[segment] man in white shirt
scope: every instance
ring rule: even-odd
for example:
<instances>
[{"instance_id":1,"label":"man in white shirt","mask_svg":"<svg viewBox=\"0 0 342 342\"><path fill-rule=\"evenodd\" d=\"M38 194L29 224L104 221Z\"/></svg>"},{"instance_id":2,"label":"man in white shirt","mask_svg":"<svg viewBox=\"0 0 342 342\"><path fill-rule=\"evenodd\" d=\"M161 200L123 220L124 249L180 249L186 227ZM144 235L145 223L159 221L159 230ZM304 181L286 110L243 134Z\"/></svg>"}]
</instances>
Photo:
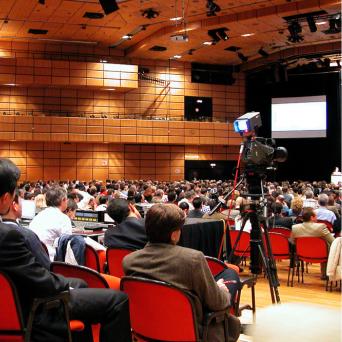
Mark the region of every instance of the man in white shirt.
<instances>
[{"instance_id":1,"label":"man in white shirt","mask_svg":"<svg viewBox=\"0 0 342 342\"><path fill-rule=\"evenodd\" d=\"M72 226L69 217L63 213L67 208L67 194L64 188L58 186L54 186L47 191L46 198L47 208L39 213L30 223L29 228L37 234L39 238L46 246L49 252L50 261L53 261L56 253L55 244L55 240L63 234L72 234Z\"/></svg>"},{"instance_id":2,"label":"man in white shirt","mask_svg":"<svg viewBox=\"0 0 342 342\"><path fill-rule=\"evenodd\" d=\"M318 196L318 200L319 208L315 211L316 217L317 215L317 220L322 220L330 222L333 225L336 219L336 216L333 211L329 210L327 207L329 199L328 195L324 193L323 193Z\"/></svg>"}]
</instances>

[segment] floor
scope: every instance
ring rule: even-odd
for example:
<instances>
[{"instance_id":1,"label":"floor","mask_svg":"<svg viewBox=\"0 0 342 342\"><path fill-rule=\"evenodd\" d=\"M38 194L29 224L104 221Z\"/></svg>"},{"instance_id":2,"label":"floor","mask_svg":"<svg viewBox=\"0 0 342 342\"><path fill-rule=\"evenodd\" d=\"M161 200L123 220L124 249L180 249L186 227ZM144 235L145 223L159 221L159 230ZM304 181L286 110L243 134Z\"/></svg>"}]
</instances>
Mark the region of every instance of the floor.
<instances>
[{"instance_id":1,"label":"floor","mask_svg":"<svg viewBox=\"0 0 342 342\"><path fill-rule=\"evenodd\" d=\"M340 323L341 321L341 289L334 286L332 292L327 292L325 289L325 281L320 279L320 268L318 264L309 264L308 269L309 273L304 273L304 283L298 283L296 275L294 278L294 287L287 287L286 283L287 279L288 261L277 262L277 269L280 286L278 287L281 303L297 303L315 304L325 308L330 308L340 310L336 313L340 315ZM272 304L268 280L261 275L258 278L256 286L256 322L258 318L258 309L268 306ZM241 304L251 303L250 289L243 289L241 300ZM251 324L253 320L250 311L245 310L240 319L242 323ZM241 335L239 341L242 342L253 341L252 337L245 335ZM244 266L243 276L248 274L248 265Z\"/></svg>"}]
</instances>

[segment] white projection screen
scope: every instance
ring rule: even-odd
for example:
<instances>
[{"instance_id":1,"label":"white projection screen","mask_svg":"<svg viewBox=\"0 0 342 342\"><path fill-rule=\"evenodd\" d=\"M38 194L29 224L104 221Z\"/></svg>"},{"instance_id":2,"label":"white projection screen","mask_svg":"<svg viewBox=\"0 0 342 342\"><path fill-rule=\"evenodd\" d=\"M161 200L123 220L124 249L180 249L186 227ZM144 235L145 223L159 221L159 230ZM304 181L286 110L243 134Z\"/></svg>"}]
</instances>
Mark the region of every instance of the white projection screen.
<instances>
[{"instance_id":1,"label":"white projection screen","mask_svg":"<svg viewBox=\"0 0 342 342\"><path fill-rule=\"evenodd\" d=\"M272 138L321 138L326 137L327 117L326 102L326 98L325 94L320 96L295 97L279 98L272 98L271 119Z\"/></svg>"}]
</instances>

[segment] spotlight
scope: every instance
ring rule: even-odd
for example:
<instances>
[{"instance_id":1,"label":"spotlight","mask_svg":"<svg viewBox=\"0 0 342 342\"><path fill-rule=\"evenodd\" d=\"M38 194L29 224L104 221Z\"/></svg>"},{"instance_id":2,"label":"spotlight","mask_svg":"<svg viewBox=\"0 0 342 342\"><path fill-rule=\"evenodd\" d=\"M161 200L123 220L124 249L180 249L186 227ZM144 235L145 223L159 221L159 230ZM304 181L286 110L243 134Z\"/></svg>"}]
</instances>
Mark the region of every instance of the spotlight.
<instances>
[{"instance_id":1,"label":"spotlight","mask_svg":"<svg viewBox=\"0 0 342 342\"><path fill-rule=\"evenodd\" d=\"M105 14L107 15L113 12L114 12L119 9L119 8L115 0L99 0L101 6Z\"/></svg>"},{"instance_id":2,"label":"spotlight","mask_svg":"<svg viewBox=\"0 0 342 342\"><path fill-rule=\"evenodd\" d=\"M211 29L213 30L208 30L208 34L212 39L212 41L216 43L220 41L220 39L217 34L217 29Z\"/></svg>"},{"instance_id":3,"label":"spotlight","mask_svg":"<svg viewBox=\"0 0 342 342\"><path fill-rule=\"evenodd\" d=\"M300 42L304 40L303 36L299 34L302 32L302 28L298 21L292 21L288 26L288 31L289 29L290 36L288 36L288 41L293 42L291 43L296 43Z\"/></svg>"},{"instance_id":4,"label":"spotlight","mask_svg":"<svg viewBox=\"0 0 342 342\"><path fill-rule=\"evenodd\" d=\"M258 51L258 52L261 56L265 58L269 57L269 54L262 48L261 47Z\"/></svg>"},{"instance_id":5,"label":"spotlight","mask_svg":"<svg viewBox=\"0 0 342 342\"><path fill-rule=\"evenodd\" d=\"M306 18L310 29L310 32L315 32L317 31L317 27L315 21L315 19L311 16L309 16Z\"/></svg>"},{"instance_id":6,"label":"spotlight","mask_svg":"<svg viewBox=\"0 0 342 342\"><path fill-rule=\"evenodd\" d=\"M208 8L207 15L208 17L212 16L216 16L216 13L221 11L221 10L220 6L216 4L213 0L208 0L206 6L207 10Z\"/></svg>"},{"instance_id":7,"label":"spotlight","mask_svg":"<svg viewBox=\"0 0 342 342\"><path fill-rule=\"evenodd\" d=\"M121 37L123 38L121 39L130 40L134 37L133 36L132 34L128 34Z\"/></svg>"},{"instance_id":8,"label":"spotlight","mask_svg":"<svg viewBox=\"0 0 342 342\"><path fill-rule=\"evenodd\" d=\"M229 39L229 37L226 33L227 30L228 32L228 28L224 27L220 28L214 29L208 31L208 35L211 37L213 42L216 43L220 41L220 39L224 40L225 41Z\"/></svg>"},{"instance_id":9,"label":"spotlight","mask_svg":"<svg viewBox=\"0 0 342 342\"><path fill-rule=\"evenodd\" d=\"M244 62L247 62L248 61L248 57L247 57L241 53L239 51L238 54L237 54L240 60Z\"/></svg>"},{"instance_id":10,"label":"spotlight","mask_svg":"<svg viewBox=\"0 0 342 342\"><path fill-rule=\"evenodd\" d=\"M143 11L142 12L142 16L148 19L153 19L159 16L159 12L156 11L151 8L149 8Z\"/></svg>"},{"instance_id":11,"label":"spotlight","mask_svg":"<svg viewBox=\"0 0 342 342\"><path fill-rule=\"evenodd\" d=\"M341 20L340 15L339 15L334 18L329 19L329 29L324 31L322 31L326 34L336 34L341 32Z\"/></svg>"},{"instance_id":12,"label":"spotlight","mask_svg":"<svg viewBox=\"0 0 342 342\"><path fill-rule=\"evenodd\" d=\"M225 41L229 39L229 38L225 31L228 29L226 28L221 28L217 30L217 33L220 38Z\"/></svg>"}]
</instances>

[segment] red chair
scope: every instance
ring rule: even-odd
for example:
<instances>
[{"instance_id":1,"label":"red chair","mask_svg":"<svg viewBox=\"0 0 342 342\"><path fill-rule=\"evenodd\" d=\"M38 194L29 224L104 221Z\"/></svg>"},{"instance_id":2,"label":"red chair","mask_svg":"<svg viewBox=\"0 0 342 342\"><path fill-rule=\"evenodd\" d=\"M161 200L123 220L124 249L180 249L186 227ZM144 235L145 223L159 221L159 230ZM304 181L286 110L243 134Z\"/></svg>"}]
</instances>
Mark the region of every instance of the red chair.
<instances>
[{"instance_id":1,"label":"red chair","mask_svg":"<svg viewBox=\"0 0 342 342\"><path fill-rule=\"evenodd\" d=\"M248 232L242 231L242 233L240 239L234 252L234 255L241 257L250 257L250 235ZM230 231L229 231L231 243L231 247L233 248L237 239L238 235L240 231L238 230L232 230Z\"/></svg>"},{"instance_id":2,"label":"red chair","mask_svg":"<svg viewBox=\"0 0 342 342\"><path fill-rule=\"evenodd\" d=\"M291 234L291 229L284 227L274 227L269 230L270 233L277 233L281 234L287 238L290 238Z\"/></svg>"},{"instance_id":3,"label":"red chair","mask_svg":"<svg viewBox=\"0 0 342 342\"><path fill-rule=\"evenodd\" d=\"M294 257L293 253L290 248L289 240L288 239L285 235L271 231L269 234L270 243L272 250L273 255L275 260L290 260L290 262L288 272L287 286L289 286L289 282L291 270L292 269L294 268ZM292 285L293 283L293 277L292 279Z\"/></svg>"},{"instance_id":4,"label":"red chair","mask_svg":"<svg viewBox=\"0 0 342 342\"><path fill-rule=\"evenodd\" d=\"M324 220L317 220L317 223L322 223L326 225L330 232L333 232L333 226L331 222Z\"/></svg>"},{"instance_id":5,"label":"red chair","mask_svg":"<svg viewBox=\"0 0 342 342\"><path fill-rule=\"evenodd\" d=\"M171 342L176 341L199 342L197 341L207 342L207 328L211 321L219 316L223 318L225 314L225 311L214 313L203 323L203 338L201 339L199 328L199 322L197 322L192 299L190 294L185 292L181 289L171 285L165 282L137 277L123 277L121 283L121 289L128 294L131 326L134 336L140 340L146 341L166 341Z\"/></svg>"},{"instance_id":6,"label":"red chair","mask_svg":"<svg viewBox=\"0 0 342 342\"><path fill-rule=\"evenodd\" d=\"M60 274L66 277L74 277L82 279L87 283L89 288L111 288L116 290L120 290L120 279L116 277L100 273L89 268L83 266L79 266L67 264L62 262L52 262L50 267L51 271L55 273Z\"/></svg>"},{"instance_id":7,"label":"red chair","mask_svg":"<svg viewBox=\"0 0 342 342\"><path fill-rule=\"evenodd\" d=\"M26 327L24 324L23 317L18 297L15 286L9 277L4 273L0 272L0 287L1 291L0 302L0 342L27 342L31 341L32 328L33 324L34 316L39 306L46 304L43 309L46 309L49 303L52 302L61 301L64 307L65 320L70 323L67 334L68 338L67 341L71 342L71 331L81 331L85 328L83 322L74 320L69 322L69 313L67 307L67 303L69 296L69 292L64 292L52 297L35 299L32 306L27 322Z\"/></svg>"},{"instance_id":8,"label":"red chair","mask_svg":"<svg viewBox=\"0 0 342 342\"><path fill-rule=\"evenodd\" d=\"M256 277L240 277L240 283L236 294L236 298L234 298L234 301L232 313L236 316L241 316L241 312L245 309L252 310L253 314L253 320L255 316L256 307L255 302L255 293ZM239 267L235 265L231 264L225 263L215 258L209 256L205 256L206 259L211 272L214 277L226 269L229 268L233 270L238 274L239 272ZM240 306L241 291L244 286L251 288L252 305L246 305Z\"/></svg>"},{"instance_id":9,"label":"red chair","mask_svg":"<svg viewBox=\"0 0 342 342\"><path fill-rule=\"evenodd\" d=\"M317 263L321 264L323 263L327 263L328 257L328 247L327 243L323 238L317 237L300 237L295 239L296 247L297 268L298 276L298 282L300 281L299 268L299 263L301 263L302 283L304 283L304 262L311 263Z\"/></svg>"},{"instance_id":10,"label":"red chair","mask_svg":"<svg viewBox=\"0 0 342 342\"><path fill-rule=\"evenodd\" d=\"M122 261L125 256L133 252L134 250L129 249L117 248L108 248L106 252L106 258L107 262L108 272L110 275L115 276L121 278L124 276L124 272L122 266Z\"/></svg>"},{"instance_id":11,"label":"red chair","mask_svg":"<svg viewBox=\"0 0 342 342\"><path fill-rule=\"evenodd\" d=\"M99 255L97 251L92 247L88 245L86 245L85 250L85 266L94 270L98 272L102 272L103 270L103 265L101 269L101 265Z\"/></svg>"}]
</instances>

